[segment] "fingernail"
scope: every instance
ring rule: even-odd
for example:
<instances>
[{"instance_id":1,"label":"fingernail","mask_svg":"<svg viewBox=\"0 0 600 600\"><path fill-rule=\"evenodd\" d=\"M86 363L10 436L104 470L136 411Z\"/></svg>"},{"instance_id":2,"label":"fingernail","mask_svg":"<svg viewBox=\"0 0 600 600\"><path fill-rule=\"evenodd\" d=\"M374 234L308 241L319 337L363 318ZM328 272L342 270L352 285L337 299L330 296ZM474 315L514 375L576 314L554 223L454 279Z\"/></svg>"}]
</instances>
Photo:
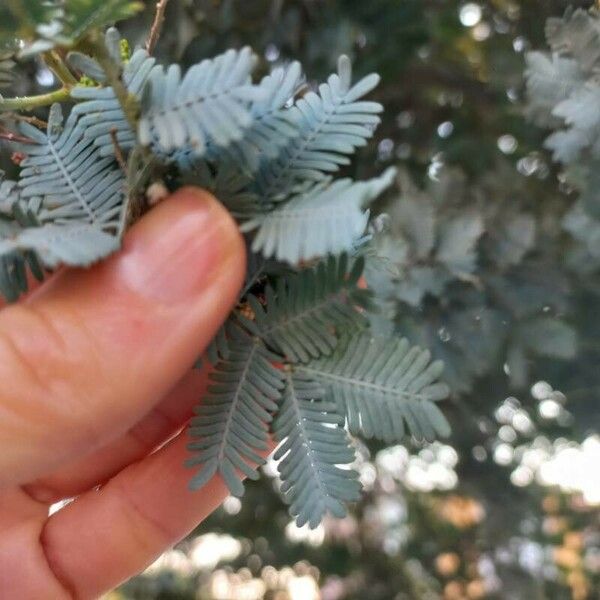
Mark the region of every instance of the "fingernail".
<instances>
[{"instance_id":1,"label":"fingernail","mask_svg":"<svg viewBox=\"0 0 600 600\"><path fill-rule=\"evenodd\" d=\"M179 191L154 209L135 225L125 239L123 252L118 260L118 278L131 290L149 299L165 303L177 303L191 300L211 283L218 273L226 269L228 261L244 259L243 243L236 224L224 208L209 194L193 188L186 188Z\"/></svg>"}]
</instances>

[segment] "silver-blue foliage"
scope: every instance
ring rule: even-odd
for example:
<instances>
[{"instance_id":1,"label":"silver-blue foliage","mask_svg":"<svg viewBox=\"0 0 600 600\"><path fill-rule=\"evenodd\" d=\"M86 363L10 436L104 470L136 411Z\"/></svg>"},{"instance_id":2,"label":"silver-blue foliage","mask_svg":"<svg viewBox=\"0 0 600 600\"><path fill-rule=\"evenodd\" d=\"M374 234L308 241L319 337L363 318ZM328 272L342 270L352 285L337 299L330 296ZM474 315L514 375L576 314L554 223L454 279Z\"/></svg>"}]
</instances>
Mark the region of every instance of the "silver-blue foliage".
<instances>
[{"instance_id":1,"label":"silver-blue foliage","mask_svg":"<svg viewBox=\"0 0 600 600\"><path fill-rule=\"evenodd\" d=\"M73 221L94 225L103 231L117 228L125 193L123 175L112 157L102 157L99 150L90 138L85 135L86 129L76 113L70 115L64 123L60 105L54 105L51 109L46 133L27 123L21 123L22 133L34 142L23 147L28 156L22 161L19 185L21 197L25 199L38 196L42 198L39 216L40 222Z\"/></svg>"},{"instance_id":2,"label":"silver-blue foliage","mask_svg":"<svg viewBox=\"0 0 600 600\"><path fill-rule=\"evenodd\" d=\"M366 317L357 307L369 308L371 296L369 290L360 289L357 284L362 274L364 266L362 259L357 259L349 270L347 255L342 255L340 259L330 258L311 269L304 270L296 275L278 278L276 289L266 287L266 308L262 305L256 297L249 295L248 300L254 313L255 321L246 325L256 334L261 337L272 347L292 362L305 362L317 357L330 354L339 342L336 334L349 330L366 326Z\"/></svg>"},{"instance_id":3,"label":"silver-blue foliage","mask_svg":"<svg viewBox=\"0 0 600 600\"><path fill-rule=\"evenodd\" d=\"M380 177L365 182L354 182L349 179L343 179L318 183L307 191L294 196L287 202L244 223L242 231L258 230L252 244L252 251L262 253L265 257L296 264L300 262L329 254L338 254L352 250L357 240L364 234L369 218L369 213L365 206L381 194L393 181L395 172L391 168Z\"/></svg>"},{"instance_id":4,"label":"silver-blue foliage","mask_svg":"<svg viewBox=\"0 0 600 600\"><path fill-rule=\"evenodd\" d=\"M331 357L324 357L297 367L298 372L321 383L338 406L341 413L347 416L349 430L353 433L375 438L391 443L404 438L408 430L415 438L431 440L436 437L449 435L449 424L435 403L446 398L450 392L447 385L438 381L444 368L440 360L432 362L429 351L413 346L405 339L378 339L362 332L356 335L344 337Z\"/></svg>"},{"instance_id":5,"label":"silver-blue foliage","mask_svg":"<svg viewBox=\"0 0 600 600\"><path fill-rule=\"evenodd\" d=\"M286 199L296 183L324 179L326 174L335 172L343 165L349 164L349 157L357 148L365 145L380 121L378 114L384 109L379 103L361 100L367 94L375 88L379 81L379 75L371 74L352 86L352 72L350 60L344 55L339 60L338 73L330 75L326 83L320 85L317 92L309 91L290 108L294 120L298 123L299 135L290 139L276 159L263 161L257 175L257 185L262 195L278 200Z\"/></svg>"},{"instance_id":6,"label":"silver-blue foliage","mask_svg":"<svg viewBox=\"0 0 600 600\"><path fill-rule=\"evenodd\" d=\"M71 93L73 98L80 101L73 109L74 116L81 117L80 126L85 129L85 135L99 148L101 156L114 157L116 140L122 151L130 151L136 143L136 136L128 122L113 89L109 87L92 87L80 85L74 88ZM134 52L129 61L122 65L123 71L123 81L129 93L136 97L141 98L143 90L152 72L158 68L155 64L155 59L149 56L146 50L139 49ZM81 64L85 59L85 54L76 60L90 78L97 79L99 66L93 61L88 65Z\"/></svg>"},{"instance_id":7,"label":"silver-blue foliage","mask_svg":"<svg viewBox=\"0 0 600 600\"><path fill-rule=\"evenodd\" d=\"M233 495L243 495L242 475L252 478L257 478L255 467L264 463L264 454L268 447L269 430L268 426L277 407L276 401L280 398L283 385L282 372L273 366L273 356L259 339L253 338L241 329L232 325L227 332L231 339L228 344L227 358L218 362L210 375L211 383L208 388L208 392L196 410L196 416L191 420L190 432L193 438L200 438L190 443L189 448L197 455L187 463L191 466L200 465L200 469L191 482L192 489L199 489L218 472L223 478Z\"/></svg>"},{"instance_id":8,"label":"silver-blue foliage","mask_svg":"<svg viewBox=\"0 0 600 600\"><path fill-rule=\"evenodd\" d=\"M166 153L184 146L190 146L198 156L204 155L209 141L218 146L226 146L235 140L240 140L252 121L250 103L267 97L267 91L251 83L251 74L257 59L248 47L240 51L230 50L214 59L206 60L190 68L183 78L178 64L170 65L167 70L160 69L152 73L143 99L142 116L139 124L138 137L142 145L153 146Z\"/></svg>"},{"instance_id":9,"label":"silver-blue foliage","mask_svg":"<svg viewBox=\"0 0 600 600\"><path fill-rule=\"evenodd\" d=\"M290 514L295 517L298 526L308 524L312 529L319 524L327 512L339 518L346 516L345 502L357 501L360 496L361 487L355 471L343 466L355 462L355 456L344 429L344 417L337 413L335 404L325 398L325 390L310 377L300 373L286 372L285 377L285 387L279 411L273 425L275 439L281 443L274 455L274 459L278 461L278 470L282 481L281 490L284 499L290 506Z\"/></svg>"},{"instance_id":10,"label":"silver-blue foliage","mask_svg":"<svg viewBox=\"0 0 600 600\"><path fill-rule=\"evenodd\" d=\"M190 486L196 490L219 474L233 495L242 496L244 477L256 478L274 440L280 444L275 457L282 482L281 491L297 523L315 527L326 513L345 515L345 503L359 499L360 485L352 468L355 453L346 432L397 442L408 433L427 439L448 433L447 421L434 403L447 396L447 388L439 382L441 363L432 361L429 352L410 347L405 340L374 340L369 333L367 312L373 309L373 293L362 285L364 261L357 248L367 242L368 204L392 184L396 176L393 169L370 181L334 180L333 175L373 135L382 105L363 99L378 83L375 73L353 84L349 58L340 58L337 73L313 90L306 91L299 63L278 67L256 84L251 80L256 58L248 47L199 62L183 75L178 65L159 67L146 50L138 49L125 59L118 30L110 29L105 38L107 53L117 69L133 106L141 108L137 129L129 122L135 120L112 88L114 69L104 70L94 56L73 52L69 63L89 80L70 90L74 104L65 122L58 104L51 109L46 132L24 122L20 132L32 142L19 148L25 154L18 182L0 181L0 291L12 301L27 290L27 270L39 278L58 265L89 265L117 250L129 218L132 203L138 202L148 184L163 178L174 186L192 183L210 189L238 220L247 236L250 257L248 278L238 306L211 346L210 385L190 424L190 466L197 469ZM450 270L469 271L472 245L461 237L464 221L441 236L439 258ZM133 2L110 0L111 10L136 10Z\"/></svg>"}]
</instances>

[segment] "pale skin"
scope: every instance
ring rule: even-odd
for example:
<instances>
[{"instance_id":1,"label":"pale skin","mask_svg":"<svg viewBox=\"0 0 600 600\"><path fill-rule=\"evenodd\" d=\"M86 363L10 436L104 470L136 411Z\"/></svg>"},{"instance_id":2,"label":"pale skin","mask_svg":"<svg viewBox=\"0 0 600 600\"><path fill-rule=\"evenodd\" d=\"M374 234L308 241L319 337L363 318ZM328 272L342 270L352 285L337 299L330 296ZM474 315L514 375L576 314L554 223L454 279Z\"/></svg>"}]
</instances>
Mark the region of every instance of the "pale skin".
<instances>
[{"instance_id":1,"label":"pale skin","mask_svg":"<svg viewBox=\"0 0 600 600\"><path fill-rule=\"evenodd\" d=\"M234 306L246 272L244 243L228 213L209 194L184 188L145 216L128 234L122 252L88 270L65 270L55 275L18 304L0 310L0 597L9 600L67 600L94 599L140 571L184 536L221 504L228 492L218 476L197 493L186 490L192 471L182 465L187 457L185 424L206 383L206 374L189 369ZM49 517L47 512L51 503L70 497L76 500Z\"/></svg>"}]
</instances>

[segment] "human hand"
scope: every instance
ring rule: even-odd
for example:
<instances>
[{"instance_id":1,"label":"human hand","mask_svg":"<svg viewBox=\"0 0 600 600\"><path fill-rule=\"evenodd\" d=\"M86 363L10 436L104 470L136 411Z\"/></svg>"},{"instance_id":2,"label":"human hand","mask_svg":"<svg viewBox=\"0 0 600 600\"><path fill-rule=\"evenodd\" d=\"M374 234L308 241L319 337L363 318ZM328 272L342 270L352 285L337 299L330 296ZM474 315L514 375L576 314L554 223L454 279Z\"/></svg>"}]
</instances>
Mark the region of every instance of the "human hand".
<instances>
[{"instance_id":1,"label":"human hand","mask_svg":"<svg viewBox=\"0 0 600 600\"><path fill-rule=\"evenodd\" d=\"M186 454L186 433L181 431L201 393L207 375L189 369L232 309L245 274L245 251L241 236L229 215L209 194L186 188L164 202L134 226L126 238L123 251L89 270L66 270L54 276L20 304L4 308L0 314L0 598L8 600L94 598L143 569L165 549L181 539L220 504L228 492L218 477L196 494L186 491L191 472L183 466ZM73 496L78 498L48 518L49 504Z\"/></svg>"}]
</instances>

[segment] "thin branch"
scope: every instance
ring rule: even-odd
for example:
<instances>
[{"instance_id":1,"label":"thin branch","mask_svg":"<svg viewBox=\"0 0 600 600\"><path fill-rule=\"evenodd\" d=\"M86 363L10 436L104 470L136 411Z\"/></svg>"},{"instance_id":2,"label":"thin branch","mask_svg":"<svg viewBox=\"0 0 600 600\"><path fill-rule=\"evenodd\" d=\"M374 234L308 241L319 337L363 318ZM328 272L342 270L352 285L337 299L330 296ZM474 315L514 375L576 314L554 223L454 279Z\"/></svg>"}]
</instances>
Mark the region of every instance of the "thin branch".
<instances>
[{"instance_id":1,"label":"thin branch","mask_svg":"<svg viewBox=\"0 0 600 600\"><path fill-rule=\"evenodd\" d=\"M125 173L127 172L127 164L117 137L117 129L113 127L110 131L110 134L114 149L116 159L122 171Z\"/></svg>"},{"instance_id":2,"label":"thin branch","mask_svg":"<svg viewBox=\"0 0 600 600\"><path fill-rule=\"evenodd\" d=\"M41 129L46 129L48 125L47 122L34 116L29 116L23 115L16 113L6 115L6 119L11 119L16 121L25 122Z\"/></svg>"},{"instance_id":3,"label":"thin branch","mask_svg":"<svg viewBox=\"0 0 600 600\"><path fill-rule=\"evenodd\" d=\"M13 142L17 142L27 144L35 144L35 141L27 137L17 134L6 129L0 126L0 139L2 139Z\"/></svg>"},{"instance_id":4,"label":"thin branch","mask_svg":"<svg viewBox=\"0 0 600 600\"><path fill-rule=\"evenodd\" d=\"M155 16L146 45L146 49L151 55L160 36L160 34L165 18L165 12L168 4L168 0L158 0L156 7Z\"/></svg>"},{"instance_id":5,"label":"thin branch","mask_svg":"<svg viewBox=\"0 0 600 600\"><path fill-rule=\"evenodd\" d=\"M70 97L70 89L65 87L49 93L35 96L29 96L12 98L0 99L0 113L4 112L25 110L26 111L41 107L49 106L53 104L67 101Z\"/></svg>"},{"instance_id":6,"label":"thin branch","mask_svg":"<svg viewBox=\"0 0 600 600\"><path fill-rule=\"evenodd\" d=\"M45 63L52 71L58 79L62 82L65 87L73 86L77 84L77 80L63 60L61 56L55 51L48 51L43 54L42 57Z\"/></svg>"},{"instance_id":7,"label":"thin branch","mask_svg":"<svg viewBox=\"0 0 600 600\"><path fill-rule=\"evenodd\" d=\"M91 36L80 44L80 48L84 50L88 50L91 55L95 57L105 73L108 84L112 87L132 131L136 133L138 124L139 102L137 98L129 92L122 80L122 76L121 67L115 61L108 51L104 42L105 41L97 36Z\"/></svg>"}]
</instances>

